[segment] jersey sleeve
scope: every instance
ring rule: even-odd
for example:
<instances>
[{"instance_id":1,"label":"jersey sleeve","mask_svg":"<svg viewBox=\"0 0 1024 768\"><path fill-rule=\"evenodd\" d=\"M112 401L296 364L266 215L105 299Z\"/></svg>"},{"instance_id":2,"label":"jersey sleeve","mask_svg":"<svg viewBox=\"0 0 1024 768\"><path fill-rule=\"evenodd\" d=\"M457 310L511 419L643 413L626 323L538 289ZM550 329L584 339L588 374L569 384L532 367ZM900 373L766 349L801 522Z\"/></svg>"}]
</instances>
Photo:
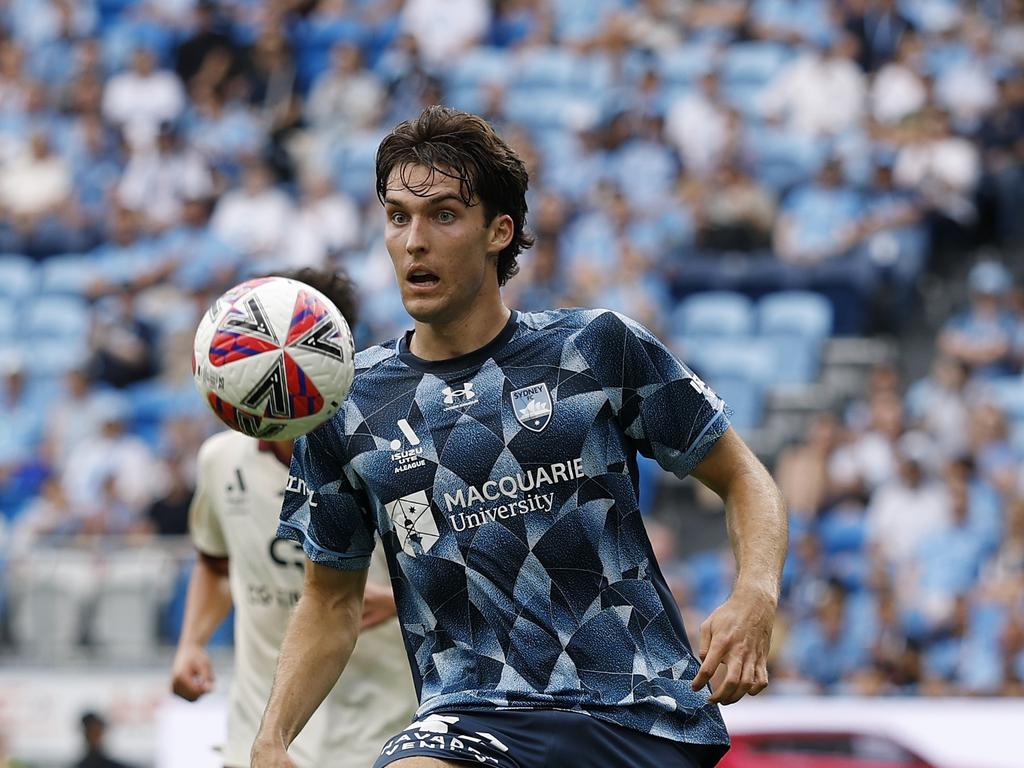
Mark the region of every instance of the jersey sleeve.
<instances>
[{"instance_id":1,"label":"jersey sleeve","mask_svg":"<svg viewBox=\"0 0 1024 768\"><path fill-rule=\"evenodd\" d=\"M210 483L212 452L211 444L206 442L200 450L197 459L197 475L196 488L189 509L189 532L194 545L201 553L214 557L225 557L229 554L218 511L211 492Z\"/></svg>"},{"instance_id":2,"label":"jersey sleeve","mask_svg":"<svg viewBox=\"0 0 1024 768\"><path fill-rule=\"evenodd\" d=\"M368 568L374 545L374 527L365 493L355 487L347 474L348 468L340 456L337 436L331 433L332 423L328 423L294 442L291 466L277 535L301 543L307 556L314 562L343 570L362 570Z\"/></svg>"},{"instance_id":3,"label":"jersey sleeve","mask_svg":"<svg viewBox=\"0 0 1024 768\"><path fill-rule=\"evenodd\" d=\"M576 346L593 375L597 378L610 402L620 427L642 455L656 460L662 468L682 478L689 474L703 459L714 444L729 428L728 411L724 403L701 379L679 360L646 328L619 313L604 311L584 327L577 336Z\"/></svg>"}]
</instances>

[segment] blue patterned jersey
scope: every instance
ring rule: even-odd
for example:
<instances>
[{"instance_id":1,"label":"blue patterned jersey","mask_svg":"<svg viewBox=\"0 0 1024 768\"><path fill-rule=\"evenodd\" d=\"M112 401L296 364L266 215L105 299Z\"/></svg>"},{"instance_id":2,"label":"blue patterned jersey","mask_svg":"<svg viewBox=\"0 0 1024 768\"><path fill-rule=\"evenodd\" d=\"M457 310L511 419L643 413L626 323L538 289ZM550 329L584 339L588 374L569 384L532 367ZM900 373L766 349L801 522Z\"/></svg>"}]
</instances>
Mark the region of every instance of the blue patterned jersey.
<instances>
[{"instance_id":1,"label":"blue patterned jersey","mask_svg":"<svg viewBox=\"0 0 1024 768\"><path fill-rule=\"evenodd\" d=\"M726 744L728 738L717 707L708 703L708 689L694 693L689 686L699 666L688 644L681 617L653 555L638 509L637 451L682 477L690 472L729 426L723 402L643 327L611 311L568 309L530 314L514 313L500 335L480 351L446 361L424 361L411 354L405 339L367 349L356 356L357 375L345 406L333 419L297 442L278 535L301 541L311 560L342 569L366 569L377 531L389 559L398 610L421 700L420 716L442 709L547 708L575 710L643 732L699 744Z\"/></svg>"}]
</instances>

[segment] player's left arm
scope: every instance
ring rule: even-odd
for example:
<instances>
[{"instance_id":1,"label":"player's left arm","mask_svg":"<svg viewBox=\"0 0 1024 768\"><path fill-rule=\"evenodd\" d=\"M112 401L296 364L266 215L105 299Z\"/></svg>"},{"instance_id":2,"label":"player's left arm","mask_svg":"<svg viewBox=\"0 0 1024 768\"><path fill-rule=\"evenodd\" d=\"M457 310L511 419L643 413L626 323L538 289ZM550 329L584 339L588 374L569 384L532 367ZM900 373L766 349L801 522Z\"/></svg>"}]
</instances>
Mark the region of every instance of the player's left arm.
<instances>
[{"instance_id":1,"label":"player's left arm","mask_svg":"<svg viewBox=\"0 0 1024 768\"><path fill-rule=\"evenodd\" d=\"M692 684L695 691L707 684L721 664L726 666L725 677L710 699L714 703L731 704L748 694L757 695L768 685L767 660L779 595L781 574L787 548L788 532L786 508L782 495L768 471L734 430L730 427L717 441L691 474L721 497L725 503L727 527L737 566L737 577L730 597L710 615L700 627L700 654L702 665Z\"/></svg>"}]
</instances>

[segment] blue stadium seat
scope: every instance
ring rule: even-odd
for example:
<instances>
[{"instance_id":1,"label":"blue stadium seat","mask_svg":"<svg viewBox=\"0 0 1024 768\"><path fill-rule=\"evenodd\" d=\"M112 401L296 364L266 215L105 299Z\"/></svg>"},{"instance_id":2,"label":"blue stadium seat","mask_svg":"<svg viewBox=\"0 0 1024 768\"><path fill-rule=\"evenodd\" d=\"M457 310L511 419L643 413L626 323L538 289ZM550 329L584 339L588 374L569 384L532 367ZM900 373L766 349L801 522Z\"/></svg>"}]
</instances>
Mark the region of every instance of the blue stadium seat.
<instances>
[{"instance_id":1,"label":"blue stadium seat","mask_svg":"<svg viewBox=\"0 0 1024 768\"><path fill-rule=\"evenodd\" d=\"M1010 421L1024 420L1024 376L1008 376L991 380L984 384L985 389L990 397L1004 412Z\"/></svg>"},{"instance_id":2,"label":"blue stadium seat","mask_svg":"<svg viewBox=\"0 0 1024 768\"><path fill-rule=\"evenodd\" d=\"M757 428L761 424L763 417L763 389L759 384L746 378L734 377L715 377L710 382L713 389L725 402L732 412L730 419L733 426L739 430L747 430Z\"/></svg>"},{"instance_id":3,"label":"blue stadium seat","mask_svg":"<svg viewBox=\"0 0 1024 768\"><path fill-rule=\"evenodd\" d=\"M46 294L62 293L67 294L81 295L88 286L95 280L100 278L99 265L86 254L69 254L50 258L40 266L40 290Z\"/></svg>"},{"instance_id":4,"label":"blue stadium seat","mask_svg":"<svg viewBox=\"0 0 1024 768\"><path fill-rule=\"evenodd\" d=\"M586 60L569 50L562 48L549 47L541 49L531 49L523 54L516 65L513 76L513 83L518 86L528 88L575 89L586 87L589 83L588 69Z\"/></svg>"},{"instance_id":5,"label":"blue stadium seat","mask_svg":"<svg viewBox=\"0 0 1024 768\"><path fill-rule=\"evenodd\" d=\"M722 80L728 85L763 85L769 82L781 69L791 57L791 50L786 46L778 43L766 41L753 41L732 44L726 48L721 64L720 73Z\"/></svg>"},{"instance_id":6,"label":"blue stadium seat","mask_svg":"<svg viewBox=\"0 0 1024 768\"><path fill-rule=\"evenodd\" d=\"M760 342L773 348L775 361L770 381L766 383L773 387L784 385L796 385L809 384L816 380L819 373L821 344L819 339L791 333L783 334L775 333L758 337Z\"/></svg>"},{"instance_id":7,"label":"blue stadium seat","mask_svg":"<svg viewBox=\"0 0 1024 768\"><path fill-rule=\"evenodd\" d=\"M43 378L60 376L73 369L82 367L88 361L89 351L87 345L80 340L72 338L38 338L23 348L23 358L30 376Z\"/></svg>"},{"instance_id":8,"label":"blue stadium seat","mask_svg":"<svg viewBox=\"0 0 1024 768\"><path fill-rule=\"evenodd\" d=\"M819 294L809 291L781 291L763 296L757 304L758 328L762 334L789 334L821 339L831 335L833 324L833 309L829 301Z\"/></svg>"},{"instance_id":9,"label":"blue stadium seat","mask_svg":"<svg viewBox=\"0 0 1024 768\"><path fill-rule=\"evenodd\" d=\"M16 335L17 325L17 317L16 302L8 298L0 297L0 342L12 338Z\"/></svg>"},{"instance_id":10,"label":"blue stadium seat","mask_svg":"<svg viewBox=\"0 0 1024 768\"><path fill-rule=\"evenodd\" d=\"M742 336L754 332L754 312L751 300L743 294L725 291L708 291L690 296L684 299L673 313L670 322L670 328L674 333L686 335L696 334L726 336Z\"/></svg>"},{"instance_id":11,"label":"blue stadium seat","mask_svg":"<svg viewBox=\"0 0 1024 768\"><path fill-rule=\"evenodd\" d=\"M533 131L539 131L550 128L565 128L580 124L593 124L602 112L600 103L586 96L575 95L571 92L560 90L513 89L508 92L505 104L506 114L511 121L521 124Z\"/></svg>"},{"instance_id":12,"label":"blue stadium seat","mask_svg":"<svg viewBox=\"0 0 1024 768\"><path fill-rule=\"evenodd\" d=\"M467 51L453 60L445 78L448 88L476 87L491 83L504 83L510 78L513 68L511 57L505 49L487 47L480 47Z\"/></svg>"},{"instance_id":13,"label":"blue stadium seat","mask_svg":"<svg viewBox=\"0 0 1024 768\"><path fill-rule=\"evenodd\" d=\"M20 298L26 296L36 288L38 280L35 263L29 257L19 254L0 254L0 295L15 298Z\"/></svg>"},{"instance_id":14,"label":"blue stadium seat","mask_svg":"<svg viewBox=\"0 0 1024 768\"><path fill-rule=\"evenodd\" d=\"M84 340L90 330L91 316L88 306L85 301L80 298L69 296L41 296L23 305L23 312L21 330L30 339L61 339Z\"/></svg>"},{"instance_id":15,"label":"blue stadium seat","mask_svg":"<svg viewBox=\"0 0 1024 768\"><path fill-rule=\"evenodd\" d=\"M670 85L690 84L711 70L714 59L714 49L707 46L684 45L673 49L658 57L657 64L658 72L663 81Z\"/></svg>"},{"instance_id":16,"label":"blue stadium seat","mask_svg":"<svg viewBox=\"0 0 1024 768\"><path fill-rule=\"evenodd\" d=\"M775 382L777 361L775 347L770 343L757 337L746 337L696 336L676 336L674 342L684 361L700 375L712 383L727 378L739 378L751 381L762 386L768 386Z\"/></svg>"}]
</instances>

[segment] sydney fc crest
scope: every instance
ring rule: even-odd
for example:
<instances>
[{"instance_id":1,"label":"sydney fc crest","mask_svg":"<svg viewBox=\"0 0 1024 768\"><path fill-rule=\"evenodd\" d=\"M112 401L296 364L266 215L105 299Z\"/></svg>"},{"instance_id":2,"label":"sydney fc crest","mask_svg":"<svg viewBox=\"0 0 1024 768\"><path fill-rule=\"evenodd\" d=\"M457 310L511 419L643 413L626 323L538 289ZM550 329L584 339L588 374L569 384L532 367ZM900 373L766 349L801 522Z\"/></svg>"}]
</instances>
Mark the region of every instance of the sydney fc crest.
<instances>
[{"instance_id":1,"label":"sydney fc crest","mask_svg":"<svg viewBox=\"0 0 1024 768\"><path fill-rule=\"evenodd\" d=\"M540 432L548 425L552 412L552 401L546 383L540 383L516 390L511 392L511 399L516 418L526 428L535 432Z\"/></svg>"}]
</instances>

